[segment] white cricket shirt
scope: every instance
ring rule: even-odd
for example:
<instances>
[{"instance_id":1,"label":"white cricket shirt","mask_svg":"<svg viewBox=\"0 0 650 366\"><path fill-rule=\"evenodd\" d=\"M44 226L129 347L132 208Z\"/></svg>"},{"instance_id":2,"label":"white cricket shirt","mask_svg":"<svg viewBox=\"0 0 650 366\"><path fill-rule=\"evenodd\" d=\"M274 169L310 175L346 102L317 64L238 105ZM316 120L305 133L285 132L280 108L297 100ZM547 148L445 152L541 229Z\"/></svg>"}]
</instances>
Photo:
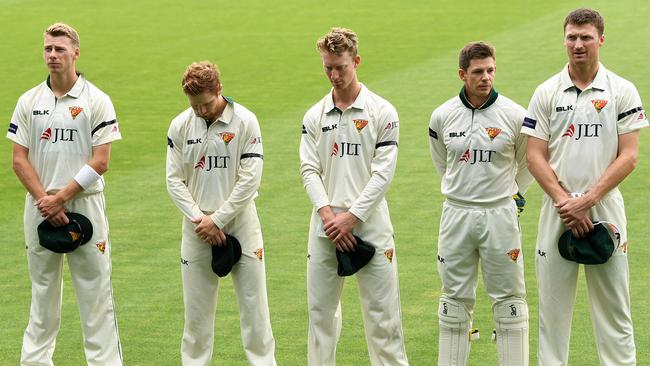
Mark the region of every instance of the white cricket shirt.
<instances>
[{"instance_id":1,"label":"white cricket shirt","mask_svg":"<svg viewBox=\"0 0 650 366\"><path fill-rule=\"evenodd\" d=\"M305 188L316 210L329 204L335 208L346 209L362 221L366 221L378 204L385 201L385 194L394 175L396 165L399 134L399 125L397 112L391 104L362 85L361 90L353 104L343 112L334 105L332 91L306 112L303 122L300 149L301 172Z\"/></svg>"},{"instance_id":2,"label":"white cricket shirt","mask_svg":"<svg viewBox=\"0 0 650 366\"><path fill-rule=\"evenodd\" d=\"M522 129L522 133L547 141L549 152L549 162L561 185L569 192L585 192L596 184L607 168L617 158L618 148L618 135L629 133L648 126L647 117L643 109L640 97L633 84L608 70L600 63L598 72L592 84L585 90L580 92L571 80L568 71L568 65L560 72L538 86L531 100Z\"/></svg>"},{"instance_id":3,"label":"white cricket shirt","mask_svg":"<svg viewBox=\"0 0 650 366\"><path fill-rule=\"evenodd\" d=\"M168 133L168 148L166 168L168 193L179 209L190 219L209 214L216 225L222 229L256 197L261 179L263 164L263 154L261 133L256 116L243 106L227 98L227 104L221 116L212 123L208 124L205 119L196 116L192 108L186 110L172 120Z\"/></svg>"},{"instance_id":4,"label":"white cricket shirt","mask_svg":"<svg viewBox=\"0 0 650 366\"><path fill-rule=\"evenodd\" d=\"M448 198L470 204L483 204L495 202L510 197L518 192L524 194L533 179L526 167L526 136L520 134L521 125L525 114L525 109L506 97L498 94L493 88L486 103L478 108L473 107L466 98L463 87L459 95L449 100L433 111L429 126L430 153L437 171L441 176L441 193Z\"/></svg>"},{"instance_id":5,"label":"white cricket shirt","mask_svg":"<svg viewBox=\"0 0 650 366\"><path fill-rule=\"evenodd\" d=\"M66 95L57 98L51 90L49 78L42 83L23 94L19 99L10 123L7 138L29 150L29 160L46 192L63 189L92 157L92 147L121 139L121 135L112 103L109 97L87 80L80 74L74 85ZM104 188L103 177L86 189L87 193L101 192Z\"/></svg>"}]
</instances>

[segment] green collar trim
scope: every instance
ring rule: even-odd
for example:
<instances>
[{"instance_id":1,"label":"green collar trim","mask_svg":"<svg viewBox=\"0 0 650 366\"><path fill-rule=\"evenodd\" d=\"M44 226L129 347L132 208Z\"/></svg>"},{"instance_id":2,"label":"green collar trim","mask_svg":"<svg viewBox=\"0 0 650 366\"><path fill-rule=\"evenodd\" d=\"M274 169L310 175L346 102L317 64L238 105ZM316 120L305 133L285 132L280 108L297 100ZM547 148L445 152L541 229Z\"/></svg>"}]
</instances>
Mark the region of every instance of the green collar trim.
<instances>
[{"instance_id":1,"label":"green collar trim","mask_svg":"<svg viewBox=\"0 0 650 366\"><path fill-rule=\"evenodd\" d=\"M465 90L464 86L460 89L459 97L464 105L468 108L474 110L476 109L481 110L487 109L489 107L494 104L498 97L498 93L495 88L492 88L488 97L488 98L484 104L477 108L472 105L467 98L465 94Z\"/></svg>"}]
</instances>

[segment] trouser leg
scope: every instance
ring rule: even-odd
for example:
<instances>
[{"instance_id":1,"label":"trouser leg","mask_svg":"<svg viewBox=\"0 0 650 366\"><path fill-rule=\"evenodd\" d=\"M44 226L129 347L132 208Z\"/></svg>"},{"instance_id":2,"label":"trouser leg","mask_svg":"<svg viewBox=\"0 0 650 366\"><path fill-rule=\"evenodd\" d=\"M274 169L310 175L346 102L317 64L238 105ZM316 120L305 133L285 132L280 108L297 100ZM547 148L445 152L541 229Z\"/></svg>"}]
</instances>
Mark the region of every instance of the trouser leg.
<instances>
[{"instance_id":1,"label":"trouser leg","mask_svg":"<svg viewBox=\"0 0 650 366\"><path fill-rule=\"evenodd\" d=\"M511 201L504 205L488 208L478 213L485 217L478 221L486 224L479 235L481 264L486 290L492 302L493 318L496 330L496 340L500 366L527 366L529 362L529 321L528 307L525 299L526 295L524 276L524 260L515 203Z\"/></svg>"},{"instance_id":2,"label":"trouser leg","mask_svg":"<svg viewBox=\"0 0 650 366\"><path fill-rule=\"evenodd\" d=\"M601 365L618 365L623 366L636 365L636 351L634 339L629 288L629 270L627 256L627 247L622 245L607 262L601 265L585 265L585 275L593 328ZM602 200L592 208L592 218L613 223L619 229L622 244L627 242L626 220L622 197L618 195L612 195Z\"/></svg>"},{"instance_id":3,"label":"trouser leg","mask_svg":"<svg viewBox=\"0 0 650 366\"><path fill-rule=\"evenodd\" d=\"M332 366L336 364L336 346L340 336L342 319L340 299L344 281L337 273L337 263L334 246L327 238L319 237L315 229L319 219L315 213L312 218L308 248L307 275L308 313L309 317L308 340L308 366Z\"/></svg>"},{"instance_id":4,"label":"trouser leg","mask_svg":"<svg viewBox=\"0 0 650 366\"><path fill-rule=\"evenodd\" d=\"M558 239L565 228L554 207L553 202L548 196L544 196L538 229L536 261L536 274L538 286L539 308L539 342L537 355L539 366L547 366L568 365L569 346L573 309L575 300L579 265L577 263L569 261L561 257L557 248Z\"/></svg>"},{"instance_id":5,"label":"trouser leg","mask_svg":"<svg viewBox=\"0 0 650 366\"><path fill-rule=\"evenodd\" d=\"M356 274L358 282L360 298L363 312L366 337L371 365L408 365L404 343L397 271L397 257L393 249L391 259L387 257L383 251L376 252L372 260Z\"/></svg>"},{"instance_id":6,"label":"trouser leg","mask_svg":"<svg viewBox=\"0 0 650 366\"><path fill-rule=\"evenodd\" d=\"M39 245L36 228L43 220L38 211L34 206L34 200L28 197L26 201L24 220L28 262L28 266L32 288L32 294L29 317L29 321L24 334L21 355L21 365L53 365L52 358L55 348L56 338L60 325L61 318L63 254L55 253Z\"/></svg>"},{"instance_id":7,"label":"trouser leg","mask_svg":"<svg viewBox=\"0 0 650 366\"><path fill-rule=\"evenodd\" d=\"M181 270L183 286L184 312L184 329L181 346L181 357L183 366L210 366L212 357L214 338L214 326L218 287L218 276L211 270L211 257L207 257L191 262L184 260L181 265Z\"/></svg>"},{"instance_id":8,"label":"trouser leg","mask_svg":"<svg viewBox=\"0 0 650 366\"><path fill-rule=\"evenodd\" d=\"M275 345L270 320L266 287L266 280L264 260L246 252L234 267L231 273L239 305L240 317L241 335L245 353L250 365L267 366L275 366Z\"/></svg>"},{"instance_id":9,"label":"trouser leg","mask_svg":"<svg viewBox=\"0 0 650 366\"><path fill-rule=\"evenodd\" d=\"M93 225L93 236L90 241L67 255L72 281L76 291L81 323L84 336L84 349L88 365L97 366L114 366L122 364L122 356L117 324L111 281L111 248L108 231L108 223L104 213L104 202L102 193L76 199L69 204L69 210L83 214L89 218Z\"/></svg>"}]
</instances>

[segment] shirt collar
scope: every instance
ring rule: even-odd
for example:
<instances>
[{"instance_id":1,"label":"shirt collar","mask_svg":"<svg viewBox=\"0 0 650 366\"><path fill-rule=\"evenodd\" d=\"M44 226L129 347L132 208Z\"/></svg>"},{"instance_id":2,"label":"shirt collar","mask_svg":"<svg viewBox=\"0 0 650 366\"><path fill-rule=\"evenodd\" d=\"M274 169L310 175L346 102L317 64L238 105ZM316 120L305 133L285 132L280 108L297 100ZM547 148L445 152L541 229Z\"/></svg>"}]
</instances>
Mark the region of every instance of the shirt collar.
<instances>
[{"instance_id":1,"label":"shirt collar","mask_svg":"<svg viewBox=\"0 0 650 366\"><path fill-rule=\"evenodd\" d=\"M85 78L82 74L78 74L78 77L75 83L72 87L64 96L69 96L76 99L80 97L85 85ZM51 85L50 76L49 74L46 80L46 84L51 91Z\"/></svg>"},{"instance_id":2,"label":"shirt collar","mask_svg":"<svg viewBox=\"0 0 650 366\"><path fill-rule=\"evenodd\" d=\"M368 95L368 89L360 82L361 89L357 97L350 107L362 110L365 108L366 102ZM327 95L325 99L325 104L324 113L326 114L338 108L334 105L333 96L333 87Z\"/></svg>"},{"instance_id":3,"label":"shirt collar","mask_svg":"<svg viewBox=\"0 0 650 366\"><path fill-rule=\"evenodd\" d=\"M590 88L601 90L606 90L606 74L607 70L600 62L596 76L589 87ZM568 63L563 69L560 74L560 85L563 91L566 91L572 88L577 88L572 81L568 71Z\"/></svg>"},{"instance_id":4,"label":"shirt collar","mask_svg":"<svg viewBox=\"0 0 650 366\"><path fill-rule=\"evenodd\" d=\"M224 100L225 99L227 103L220 117L218 117L217 121L219 121L223 123L228 124L232 121L234 113L234 103L233 99L224 96Z\"/></svg>"},{"instance_id":5,"label":"shirt collar","mask_svg":"<svg viewBox=\"0 0 650 366\"><path fill-rule=\"evenodd\" d=\"M498 93L495 88L492 88L489 95L487 100L483 104L477 108L472 105L467 98L465 94L465 90L464 86L460 89L459 97L464 105L468 108L472 110L479 109L477 110L482 110L486 109L492 105L496 101L498 97Z\"/></svg>"}]
</instances>

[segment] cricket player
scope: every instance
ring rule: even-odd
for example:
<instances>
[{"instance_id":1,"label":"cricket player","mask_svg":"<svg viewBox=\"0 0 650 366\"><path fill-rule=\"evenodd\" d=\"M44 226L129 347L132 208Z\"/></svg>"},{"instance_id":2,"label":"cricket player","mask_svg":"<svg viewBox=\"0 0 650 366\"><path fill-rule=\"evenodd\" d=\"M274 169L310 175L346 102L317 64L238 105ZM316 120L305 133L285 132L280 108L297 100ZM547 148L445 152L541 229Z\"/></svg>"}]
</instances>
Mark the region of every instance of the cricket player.
<instances>
[{"instance_id":1,"label":"cricket player","mask_svg":"<svg viewBox=\"0 0 650 366\"><path fill-rule=\"evenodd\" d=\"M393 177L396 165L399 131L398 116L393 106L360 83L356 73L361 60L357 52L358 38L352 30L341 28L333 28L317 42L325 73L334 88L308 111L304 116L300 149L301 171L305 188L314 207L310 225L307 272L309 328L308 335L308 364L313 366L336 365L336 345L340 335L342 322L340 300L344 279L337 274L336 250L347 252L355 250L356 241L353 234L375 247L376 251L370 262L356 273L363 313L367 343L371 365L408 365L404 347L397 272L397 258L387 203L384 196Z\"/></svg>"},{"instance_id":2,"label":"cricket player","mask_svg":"<svg viewBox=\"0 0 650 366\"><path fill-rule=\"evenodd\" d=\"M577 263L563 259L558 252L558 237L569 228L575 236L582 237L593 229L592 221L602 220L613 223L620 231L622 245L605 264L584 266L591 316L601 365L636 365L636 358L630 307L626 220L622 195L617 187L635 168L638 152L639 129L649 126L638 92L633 84L608 70L599 61L599 49L604 43L604 20L598 12L590 9L578 9L567 15L564 24L564 43L568 57L568 64L558 73L540 85L533 94L521 132L529 135L527 153L529 169L545 192L542 203L537 240L536 270L539 292L539 365L567 365L571 324L579 267Z\"/></svg>"},{"instance_id":3,"label":"cricket player","mask_svg":"<svg viewBox=\"0 0 650 366\"><path fill-rule=\"evenodd\" d=\"M219 70L215 64L205 61L188 65L182 79L182 88L191 106L172 120L168 134L168 149L166 166L168 191L173 201L183 214L181 252L181 267L185 313L185 323L181 349L183 366L203 366L212 364L215 316L219 278L211 269L212 247L226 245L225 234L230 234L240 241L242 249L241 259L234 265L231 274L239 304L241 332L245 353L250 365L265 366L275 365L275 344L271 327L268 307L262 233L254 201L260 184L263 164L262 138L256 116L243 106L223 96Z\"/></svg>"},{"instance_id":4,"label":"cricket player","mask_svg":"<svg viewBox=\"0 0 650 366\"><path fill-rule=\"evenodd\" d=\"M32 286L32 295L29 322L24 334L20 365L51 365L61 318L63 262L66 257L77 297L83 334L85 355L88 365L123 365L111 283L111 251L103 192L105 184L102 175L108 170L111 142L121 139L114 108L109 97L76 71L76 62L80 54L79 34L69 25L57 23L48 27L44 34L44 60L49 71L48 79L20 96L10 123L7 137L13 141L13 170L27 191L24 218L24 227L29 270ZM69 223L65 211L80 213L92 222L93 236L88 243L66 254L52 252L39 244L37 226L46 219L56 228Z\"/></svg>"},{"instance_id":5,"label":"cricket player","mask_svg":"<svg viewBox=\"0 0 650 366\"><path fill-rule=\"evenodd\" d=\"M491 299L500 366L528 366L528 309L525 297L524 269L517 207L513 195L524 194L533 179L525 165L526 136L520 132L525 109L496 91L493 86L496 69L495 52L492 46L482 42L474 42L466 45L460 52L458 74L463 83L460 93L433 111L429 124L430 152L436 169L441 176L441 190L446 199L443 205L438 242L438 268L443 286L439 306L439 365L467 365L470 346L470 332L478 278L478 265L480 259L486 291Z\"/></svg>"}]
</instances>

